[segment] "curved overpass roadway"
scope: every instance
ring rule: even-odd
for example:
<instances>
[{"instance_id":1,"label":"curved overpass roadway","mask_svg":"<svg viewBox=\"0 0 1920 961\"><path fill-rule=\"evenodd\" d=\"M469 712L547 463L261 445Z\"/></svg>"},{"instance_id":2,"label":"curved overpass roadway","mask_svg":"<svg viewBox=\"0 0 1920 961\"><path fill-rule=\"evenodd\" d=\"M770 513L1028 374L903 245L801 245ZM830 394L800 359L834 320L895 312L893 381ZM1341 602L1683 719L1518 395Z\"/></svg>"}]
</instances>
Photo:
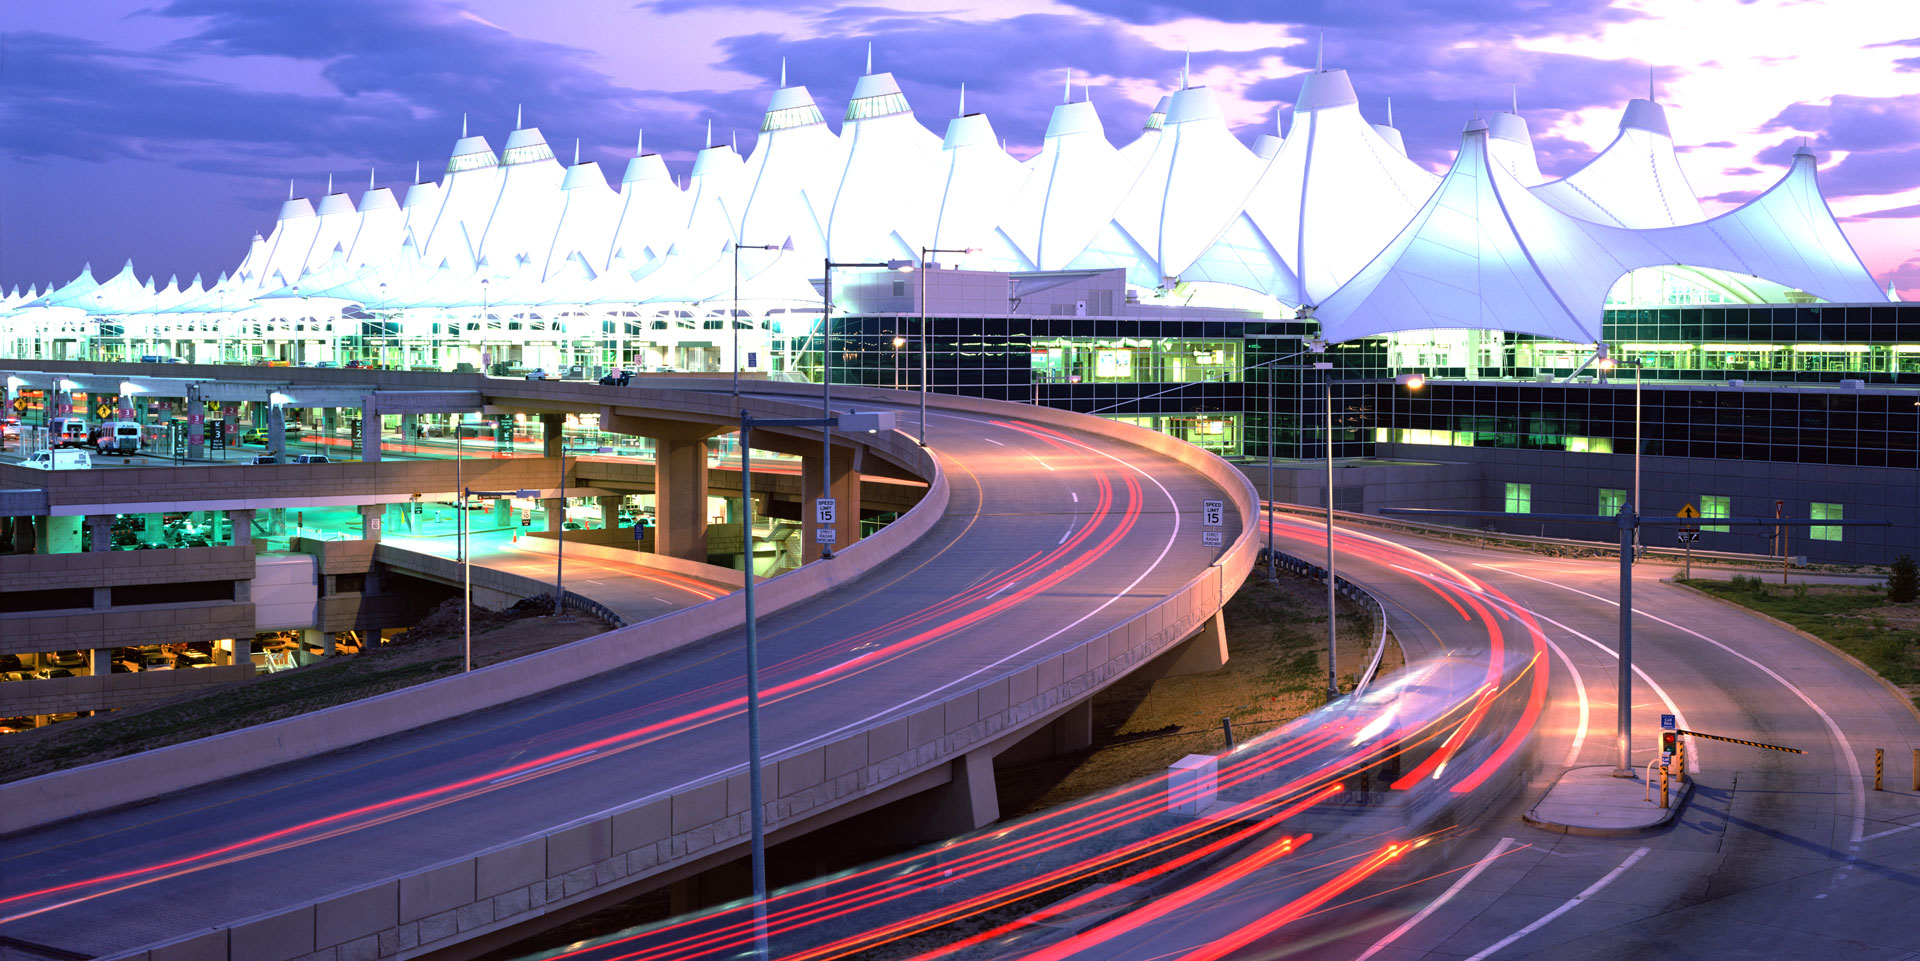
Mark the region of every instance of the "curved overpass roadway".
<instances>
[{"instance_id":1,"label":"curved overpass roadway","mask_svg":"<svg viewBox=\"0 0 1920 961\"><path fill-rule=\"evenodd\" d=\"M292 957L338 945L407 955L455 943L741 843L745 820L740 633L734 629L629 666L592 670L558 689L341 751L0 839L0 936L52 956L140 956L153 944L203 957ZM979 753L1009 732L1048 717L1194 633L1251 565L1250 491L1167 454L1112 439L1116 433L1166 447L1163 439L1085 418L982 402L943 402L933 450L949 486L947 510L923 535L875 569L760 620L773 827L796 825L818 811L946 784L978 799ZM1228 554L1201 545L1198 513L1202 499L1227 500ZM871 408L885 393L849 391L847 399ZM748 399L783 416L778 396Z\"/></svg>"}]
</instances>

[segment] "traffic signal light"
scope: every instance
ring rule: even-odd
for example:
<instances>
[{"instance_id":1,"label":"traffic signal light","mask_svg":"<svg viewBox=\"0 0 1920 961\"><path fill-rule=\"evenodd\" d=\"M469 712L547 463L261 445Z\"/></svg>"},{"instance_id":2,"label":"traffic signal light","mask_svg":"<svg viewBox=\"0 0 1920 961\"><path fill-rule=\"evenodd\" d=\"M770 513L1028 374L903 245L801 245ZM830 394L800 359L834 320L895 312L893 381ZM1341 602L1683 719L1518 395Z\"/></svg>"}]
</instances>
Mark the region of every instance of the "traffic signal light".
<instances>
[{"instance_id":1,"label":"traffic signal light","mask_svg":"<svg viewBox=\"0 0 1920 961\"><path fill-rule=\"evenodd\" d=\"M1677 733L1673 731L1664 731L1661 735L1661 750L1663 754L1671 755L1676 753L1677 745Z\"/></svg>"}]
</instances>

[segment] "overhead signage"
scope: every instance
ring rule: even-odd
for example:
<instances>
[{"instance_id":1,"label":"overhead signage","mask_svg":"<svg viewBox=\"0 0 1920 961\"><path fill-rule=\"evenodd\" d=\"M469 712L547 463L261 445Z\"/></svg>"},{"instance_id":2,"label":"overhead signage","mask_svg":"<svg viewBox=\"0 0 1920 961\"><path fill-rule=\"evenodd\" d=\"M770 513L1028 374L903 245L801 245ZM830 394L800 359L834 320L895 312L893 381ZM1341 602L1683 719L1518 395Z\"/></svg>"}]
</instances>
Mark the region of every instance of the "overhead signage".
<instances>
[{"instance_id":1,"label":"overhead signage","mask_svg":"<svg viewBox=\"0 0 1920 961\"><path fill-rule=\"evenodd\" d=\"M1676 512L1676 516L1685 519L1696 519L1702 516L1693 504L1689 503Z\"/></svg>"}]
</instances>

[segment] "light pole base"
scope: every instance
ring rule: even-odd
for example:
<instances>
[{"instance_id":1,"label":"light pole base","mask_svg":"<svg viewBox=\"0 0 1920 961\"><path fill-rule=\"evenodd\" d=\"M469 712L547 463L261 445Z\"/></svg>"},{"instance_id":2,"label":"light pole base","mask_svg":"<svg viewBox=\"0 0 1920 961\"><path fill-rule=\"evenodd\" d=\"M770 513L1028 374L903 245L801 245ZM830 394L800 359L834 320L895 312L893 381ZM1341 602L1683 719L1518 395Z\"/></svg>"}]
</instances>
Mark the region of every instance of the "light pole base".
<instances>
[{"instance_id":1,"label":"light pole base","mask_svg":"<svg viewBox=\"0 0 1920 961\"><path fill-rule=\"evenodd\" d=\"M1610 776L1617 778L1632 779L1637 780L1639 776L1638 772L1630 768L1615 768L1610 772Z\"/></svg>"}]
</instances>

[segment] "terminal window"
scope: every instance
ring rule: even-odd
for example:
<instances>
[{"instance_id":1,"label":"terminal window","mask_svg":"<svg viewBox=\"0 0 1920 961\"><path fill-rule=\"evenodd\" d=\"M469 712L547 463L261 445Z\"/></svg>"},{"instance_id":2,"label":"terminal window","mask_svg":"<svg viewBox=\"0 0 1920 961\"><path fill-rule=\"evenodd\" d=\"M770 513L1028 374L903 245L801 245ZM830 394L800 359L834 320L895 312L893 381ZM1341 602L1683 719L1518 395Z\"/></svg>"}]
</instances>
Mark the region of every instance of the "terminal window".
<instances>
[{"instance_id":1,"label":"terminal window","mask_svg":"<svg viewBox=\"0 0 1920 961\"><path fill-rule=\"evenodd\" d=\"M1810 506L1810 520L1843 520L1843 505L1836 503L1813 502ZM1841 541L1843 528L1839 526L1816 525L1810 528L1810 537L1815 540L1834 541Z\"/></svg>"},{"instance_id":2,"label":"terminal window","mask_svg":"<svg viewBox=\"0 0 1920 961\"><path fill-rule=\"evenodd\" d=\"M1730 496L1709 495L1701 495L1700 504L1700 514L1703 519L1722 518L1730 517ZM1711 525L1703 524L1701 530L1724 533L1729 532L1730 527L1726 525Z\"/></svg>"},{"instance_id":3,"label":"terminal window","mask_svg":"<svg viewBox=\"0 0 1920 961\"><path fill-rule=\"evenodd\" d=\"M1601 516L1615 516L1626 502L1626 494L1624 490L1603 488L1599 490L1598 497L1597 513Z\"/></svg>"},{"instance_id":4,"label":"terminal window","mask_svg":"<svg viewBox=\"0 0 1920 961\"><path fill-rule=\"evenodd\" d=\"M1505 486L1505 511L1509 513L1531 513L1531 489L1530 484L1509 482Z\"/></svg>"}]
</instances>

